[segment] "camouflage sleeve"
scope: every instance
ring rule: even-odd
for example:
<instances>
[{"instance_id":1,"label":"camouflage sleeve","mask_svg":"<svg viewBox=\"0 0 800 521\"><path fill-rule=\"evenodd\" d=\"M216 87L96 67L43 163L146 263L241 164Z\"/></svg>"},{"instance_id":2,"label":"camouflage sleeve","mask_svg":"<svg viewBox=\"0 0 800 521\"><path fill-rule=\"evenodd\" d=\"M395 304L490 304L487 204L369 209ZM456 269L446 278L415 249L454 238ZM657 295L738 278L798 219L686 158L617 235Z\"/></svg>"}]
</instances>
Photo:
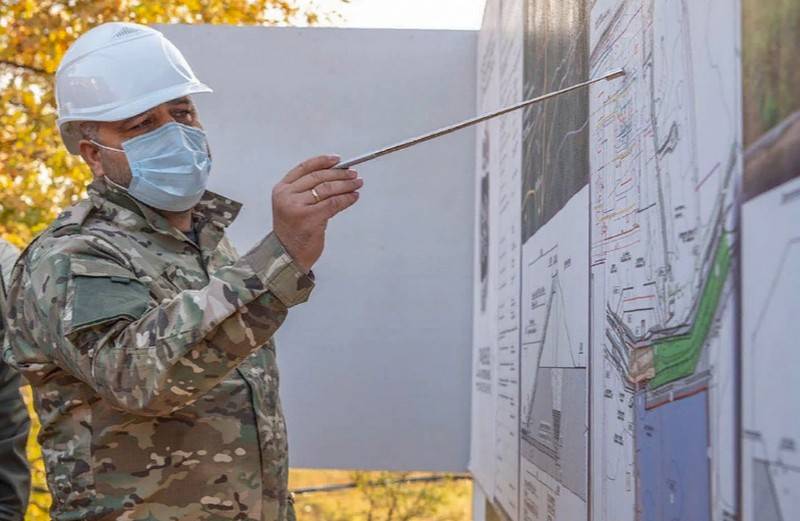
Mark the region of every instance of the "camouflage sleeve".
<instances>
[{"instance_id":1,"label":"camouflage sleeve","mask_svg":"<svg viewBox=\"0 0 800 521\"><path fill-rule=\"evenodd\" d=\"M56 349L54 356L64 367L117 407L136 414L155 416L169 414L194 402L213 387L250 354L268 341L284 320L290 306L306 301L314 284L293 261L274 234L270 234L237 262L211 274L209 284L201 290L183 290L173 298L159 302L154 301L143 280L137 280L121 258L109 258L110 247L99 256L97 239L86 240L85 248L70 247L69 253L40 255L41 262L32 261L28 288L33 290L43 324L48 324Z\"/></svg>"}]
</instances>

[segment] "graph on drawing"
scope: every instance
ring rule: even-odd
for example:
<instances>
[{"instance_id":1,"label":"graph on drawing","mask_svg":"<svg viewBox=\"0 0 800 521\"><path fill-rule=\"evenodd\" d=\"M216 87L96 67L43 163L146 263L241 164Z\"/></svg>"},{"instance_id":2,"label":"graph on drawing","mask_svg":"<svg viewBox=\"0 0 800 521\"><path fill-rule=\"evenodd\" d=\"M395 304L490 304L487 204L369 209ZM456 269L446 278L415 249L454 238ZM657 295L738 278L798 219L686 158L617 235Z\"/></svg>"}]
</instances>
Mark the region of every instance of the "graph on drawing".
<instances>
[{"instance_id":1,"label":"graph on drawing","mask_svg":"<svg viewBox=\"0 0 800 521\"><path fill-rule=\"evenodd\" d=\"M523 246L523 295L521 376L522 406L520 429L520 452L521 519L532 521L552 519L581 519L587 515L588 487L587 459L588 441L587 412L588 375L587 370L588 342L588 187L584 187L548 222L537 230Z\"/></svg>"}]
</instances>

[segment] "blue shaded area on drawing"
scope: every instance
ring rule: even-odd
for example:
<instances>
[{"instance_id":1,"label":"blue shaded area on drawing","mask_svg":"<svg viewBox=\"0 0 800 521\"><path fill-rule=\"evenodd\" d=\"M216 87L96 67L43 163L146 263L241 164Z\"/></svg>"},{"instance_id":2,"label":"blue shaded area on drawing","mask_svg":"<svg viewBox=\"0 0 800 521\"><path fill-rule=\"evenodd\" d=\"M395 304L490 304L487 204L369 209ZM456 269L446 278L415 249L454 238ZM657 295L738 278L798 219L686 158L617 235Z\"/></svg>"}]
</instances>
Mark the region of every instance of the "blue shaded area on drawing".
<instances>
[{"instance_id":1,"label":"blue shaded area on drawing","mask_svg":"<svg viewBox=\"0 0 800 521\"><path fill-rule=\"evenodd\" d=\"M693 395L664 404L650 410L645 409L646 400L645 393L638 393L635 398L636 429L635 438L637 465L637 518L641 521L710 521L710 474L708 454L708 415L707 392L703 391Z\"/></svg>"}]
</instances>

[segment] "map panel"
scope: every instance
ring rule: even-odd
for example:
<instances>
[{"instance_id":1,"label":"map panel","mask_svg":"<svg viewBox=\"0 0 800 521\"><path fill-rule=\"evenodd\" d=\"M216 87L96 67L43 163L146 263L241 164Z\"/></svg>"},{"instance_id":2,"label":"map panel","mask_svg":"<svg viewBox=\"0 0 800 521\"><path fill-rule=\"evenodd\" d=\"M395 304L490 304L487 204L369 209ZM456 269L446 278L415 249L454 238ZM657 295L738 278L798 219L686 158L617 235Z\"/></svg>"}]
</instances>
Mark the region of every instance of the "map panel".
<instances>
[{"instance_id":1,"label":"map panel","mask_svg":"<svg viewBox=\"0 0 800 521\"><path fill-rule=\"evenodd\" d=\"M794 369L800 361L797 349L800 283L800 135L800 53L794 52L800 44L800 3L777 0L743 0L742 37L744 132L746 149L743 189L745 201L742 208L742 434L742 521L786 521L800 518L800 389Z\"/></svg>"},{"instance_id":2,"label":"map panel","mask_svg":"<svg viewBox=\"0 0 800 521\"><path fill-rule=\"evenodd\" d=\"M588 376L587 372L589 296L588 126L588 93L584 90L570 93L525 109L523 121L522 234L522 320L520 444L520 518L526 521L587 518L588 482ZM525 26L525 99L536 97L585 80L588 73L588 32L586 4L583 0L526 0L524 8Z\"/></svg>"},{"instance_id":3,"label":"map panel","mask_svg":"<svg viewBox=\"0 0 800 521\"><path fill-rule=\"evenodd\" d=\"M497 339L497 370L496 432L495 501L505 516L512 520L518 519L519 484L518 480L519 466L519 342L520 240L520 197L522 115L518 112L498 119L498 167L497 184L498 216ZM499 74L499 95L498 106L507 106L522 101L522 21L519 15L522 9L521 0L503 0L500 4L498 60Z\"/></svg>"},{"instance_id":4,"label":"map panel","mask_svg":"<svg viewBox=\"0 0 800 521\"><path fill-rule=\"evenodd\" d=\"M520 230L522 113L516 112L477 127L479 150L476 156L478 202L476 279L474 307L474 371L472 432L475 439L471 463L479 483L500 514L512 521L518 520L519 482L519 386L520 256ZM523 62L522 0L488 1L479 45L479 77L478 110L484 112L522 101Z\"/></svg>"},{"instance_id":5,"label":"map panel","mask_svg":"<svg viewBox=\"0 0 800 521\"><path fill-rule=\"evenodd\" d=\"M735 414L736 332L733 273L736 235L735 192L741 170L739 86L729 79L738 77L738 2L718 0L664 2L653 0L596 0L591 6L590 67L593 77L622 66L627 74L621 82L598 84L591 89L590 106L592 326L591 373L591 471L593 519L605 521L694 519L733 520L736 509L736 419ZM676 430L685 418L692 418L692 429ZM686 452L675 453L679 443ZM715 120L719 125L699 124ZM714 38L707 37L713 25Z\"/></svg>"},{"instance_id":6,"label":"map panel","mask_svg":"<svg viewBox=\"0 0 800 521\"><path fill-rule=\"evenodd\" d=\"M476 185L475 260L473 269L475 285L473 301L473 349L471 415L471 444L469 468L475 480L487 497L492 497L494 489L495 436L496 346L497 335L496 320L497 268L496 188L498 168L497 151L498 133L497 120L482 123L476 130ZM497 107L498 92L497 46L499 33L497 29L498 18L497 3L490 2L484 12L483 29L479 34L478 43L477 92L477 112L485 112Z\"/></svg>"},{"instance_id":7,"label":"map panel","mask_svg":"<svg viewBox=\"0 0 800 521\"><path fill-rule=\"evenodd\" d=\"M739 194L743 170L739 0L488 0L479 53L494 72L479 80L479 108L483 111L550 92L622 67L626 76L510 114L478 129L475 316L493 323L476 327L476 382L494 396L472 425L483 447L493 435L492 458L473 452L473 467L492 468L479 481L502 517L532 521L734 521L740 506L739 378L741 363L739 280ZM798 481L782 457L792 444L782 439L778 455L763 450L753 455L742 491L767 519L783 519ZM800 150L782 134L781 150ZM800 115L791 132L800 137Z\"/></svg>"},{"instance_id":8,"label":"map panel","mask_svg":"<svg viewBox=\"0 0 800 521\"><path fill-rule=\"evenodd\" d=\"M800 364L800 352L797 348L797 340L800 336L800 229L800 176L768 191L745 203L742 216L743 235L742 240L742 292L748 297L743 300L743 380L743 519L747 521L787 521L800 519L800 410L798 406L799 390L796 369Z\"/></svg>"}]
</instances>

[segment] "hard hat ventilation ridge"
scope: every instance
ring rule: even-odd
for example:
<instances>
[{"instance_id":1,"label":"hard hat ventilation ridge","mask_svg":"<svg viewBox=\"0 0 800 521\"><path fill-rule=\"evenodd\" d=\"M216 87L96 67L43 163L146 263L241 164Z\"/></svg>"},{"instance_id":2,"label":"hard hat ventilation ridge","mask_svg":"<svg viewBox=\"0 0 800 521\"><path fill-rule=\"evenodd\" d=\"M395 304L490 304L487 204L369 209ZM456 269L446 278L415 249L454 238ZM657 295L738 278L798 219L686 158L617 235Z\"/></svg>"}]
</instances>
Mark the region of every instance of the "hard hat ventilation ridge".
<instances>
[{"instance_id":1,"label":"hard hat ventilation ridge","mask_svg":"<svg viewBox=\"0 0 800 521\"><path fill-rule=\"evenodd\" d=\"M120 30L113 34L112 40L124 37L132 34L136 34L142 32L142 30L137 28L127 27L122 27Z\"/></svg>"}]
</instances>

